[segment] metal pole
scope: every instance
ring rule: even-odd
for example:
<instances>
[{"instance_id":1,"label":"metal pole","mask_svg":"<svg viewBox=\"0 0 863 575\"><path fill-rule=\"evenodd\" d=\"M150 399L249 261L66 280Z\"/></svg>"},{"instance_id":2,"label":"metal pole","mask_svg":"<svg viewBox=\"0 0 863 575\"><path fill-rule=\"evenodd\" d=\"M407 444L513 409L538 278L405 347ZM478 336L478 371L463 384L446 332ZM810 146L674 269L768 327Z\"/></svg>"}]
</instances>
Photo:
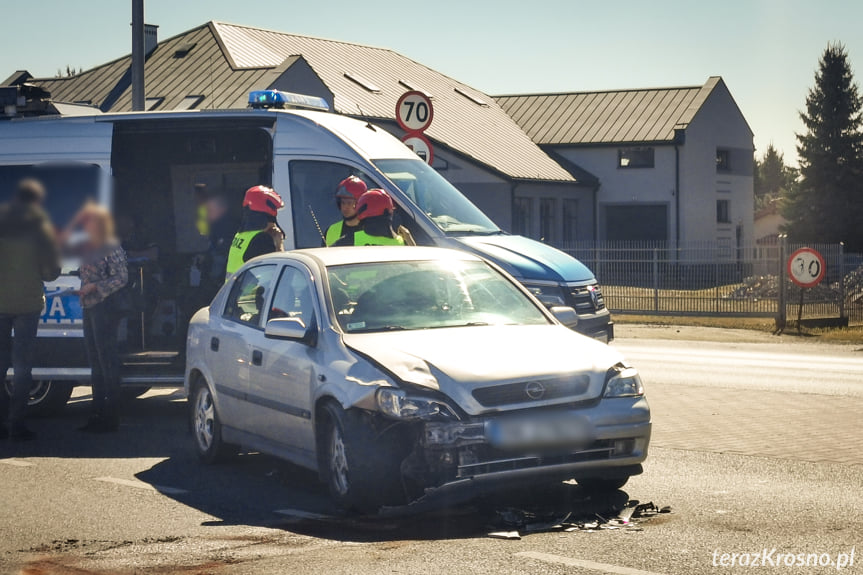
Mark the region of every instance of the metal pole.
<instances>
[{"instance_id":1,"label":"metal pole","mask_svg":"<svg viewBox=\"0 0 863 575\"><path fill-rule=\"evenodd\" d=\"M847 319L845 277L845 268L844 243L840 242L838 247L839 267L839 314L841 323L844 325L848 324Z\"/></svg>"},{"instance_id":2,"label":"metal pole","mask_svg":"<svg viewBox=\"0 0 863 575\"><path fill-rule=\"evenodd\" d=\"M659 263L658 248L654 247L653 250L653 280L654 302L654 311L657 312L659 311L659 297L658 293L659 287Z\"/></svg>"},{"instance_id":3,"label":"metal pole","mask_svg":"<svg viewBox=\"0 0 863 575\"><path fill-rule=\"evenodd\" d=\"M787 236L783 234L779 236L779 261L778 263L779 271L778 275L779 279L779 295L777 321L776 321L778 330L781 331L785 327L787 319L787 308L786 304L787 290L786 264L787 252Z\"/></svg>"},{"instance_id":4,"label":"metal pole","mask_svg":"<svg viewBox=\"0 0 863 575\"><path fill-rule=\"evenodd\" d=\"M144 16L144 0L132 0L132 62L131 66L132 88L132 107L133 111L143 111L145 108L145 91L144 68L145 55Z\"/></svg>"}]
</instances>

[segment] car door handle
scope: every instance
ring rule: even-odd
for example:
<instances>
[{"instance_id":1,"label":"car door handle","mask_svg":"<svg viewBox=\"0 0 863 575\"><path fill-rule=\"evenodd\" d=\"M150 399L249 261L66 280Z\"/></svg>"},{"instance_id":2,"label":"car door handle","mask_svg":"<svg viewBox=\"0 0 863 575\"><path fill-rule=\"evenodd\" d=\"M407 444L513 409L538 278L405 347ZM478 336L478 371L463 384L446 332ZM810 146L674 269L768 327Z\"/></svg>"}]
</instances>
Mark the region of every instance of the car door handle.
<instances>
[{"instance_id":1,"label":"car door handle","mask_svg":"<svg viewBox=\"0 0 863 575\"><path fill-rule=\"evenodd\" d=\"M219 350L219 345L220 343L218 338L216 337L212 337L210 343L210 349L214 352L218 352Z\"/></svg>"},{"instance_id":2,"label":"car door handle","mask_svg":"<svg viewBox=\"0 0 863 575\"><path fill-rule=\"evenodd\" d=\"M262 364L262 360L263 356L262 351L258 350L253 350L252 355L252 364L256 366L261 366Z\"/></svg>"}]
</instances>

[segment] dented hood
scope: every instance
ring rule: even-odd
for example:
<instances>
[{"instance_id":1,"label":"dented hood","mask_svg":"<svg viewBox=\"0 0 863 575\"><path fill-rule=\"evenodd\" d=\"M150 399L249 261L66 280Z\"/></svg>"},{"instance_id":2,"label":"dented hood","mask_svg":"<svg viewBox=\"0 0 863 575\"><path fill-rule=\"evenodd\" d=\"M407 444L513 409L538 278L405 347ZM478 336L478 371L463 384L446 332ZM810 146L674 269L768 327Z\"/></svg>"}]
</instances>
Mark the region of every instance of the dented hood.
<instances>
[{"instance_id":1,"label":"dented hood","mask_svg":"<svg viewBox=\"0 0 863 575\"><path fill-rule=\"evenodd\" d=\"M345 335L343 340L347 346L372 359L404 382L442 392L458 402L467 413L480 413L484 408L470 395L474 389L487 386L568 376L588 376L591 384L577 397L560 398L558 402L580 400L600 396L607 369L622 361L621 355L613 348L559 325L534 326L481 326ZM548 402L531 402L531 406L539 406Z\"/></svg>"}]
</instances>

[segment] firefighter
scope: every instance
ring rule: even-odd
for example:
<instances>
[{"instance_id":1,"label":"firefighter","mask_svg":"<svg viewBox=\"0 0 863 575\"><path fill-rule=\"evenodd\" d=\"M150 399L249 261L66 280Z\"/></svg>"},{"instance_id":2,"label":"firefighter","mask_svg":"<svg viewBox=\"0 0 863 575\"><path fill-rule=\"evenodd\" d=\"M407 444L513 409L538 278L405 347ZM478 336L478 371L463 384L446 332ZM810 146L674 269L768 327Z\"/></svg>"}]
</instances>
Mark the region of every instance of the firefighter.
<instances>
[{"instance_id":1,"label":"firefighter","mask_svg":"<svg viewBox=\"0 0 863 575\"><path fill-rule=\"evenodd\" d=\"M405 241L401 235L395 233L392 228L394 204L390 196L384 191L380 189L371 189L364 193L357 202L357 212L362 228L355 232L353 245L357 246L378 245L405 245Z\"/></svg>"},{"instance_id":2,"label":"firefighter","mask_svg":"<svg viewBox=\"0 0 863 575\"><path fill-rule=\"evenodd\" d=\"M357 214L357 201L367 190L366 184L359 178L355 176L349 176L340 182L337 188L335 196L337 205L342 215L343 219L332 224L326 231L325 245L329 247L335 245L338 240L345 238L341 245L353 245L354 235L360 228L360 221Z\"/></svg>"},{"instance_id":3,"label":"firefighter","mask_svg":"<svg viewBox=\"0 0 863 575\"><path fill-rule=\"evenodd\" d=\"M284 205L282 198L271 188L259 185L251 188L246 191L243 203L243 217L240 229L234 236L228 255L226 274L226 281L247 261L257 256L279 251L283 251L284 232L278 227L276 219L278 212Z\"/></svg>"}]
</instances>

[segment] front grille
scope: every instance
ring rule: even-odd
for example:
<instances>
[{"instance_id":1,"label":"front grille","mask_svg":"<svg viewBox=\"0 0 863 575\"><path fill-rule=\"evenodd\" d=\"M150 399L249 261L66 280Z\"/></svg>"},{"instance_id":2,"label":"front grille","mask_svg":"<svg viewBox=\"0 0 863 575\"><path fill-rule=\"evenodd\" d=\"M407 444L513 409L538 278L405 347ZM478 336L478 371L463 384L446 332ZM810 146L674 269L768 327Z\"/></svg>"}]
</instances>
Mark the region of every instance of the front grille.
<instances>
[{"instance_id":1,"label":"front grille","mask_svg":"<svg viewBox=\"0 0 863 575\"><path fill-rule=\"evenodd\" d=\"M540 455L521 457L498 458L458 465L457 472L457 478L468 477L498 472L549 466L586 461L594 461L610 459L614 454L613 440L599 440L586 449L567 454L545 455ZM502 455L494 451L491 456Z\"/></svg>"},{"instance_id":2,"label":"front grille","mask_svg":"<svg viewBox=\"0 0 863 575\"><path fill-rule=\"evenodd\" d=\"M600 288L597 284L590 286L585 286L571 287L567 292L567 303L576 310L578 314L592 314L605 308L604 299Z\"/></svg>"},{"instance_id":3,"label":"front grille","mask_svg":"<svg viewBox=\"0 0 863 575\"><path fill-rule=\"evenodd\" d=\"M560 378L528 381L478 388L472 391L473 397L481 404L486 407L492 407L536 401L543 401L581 395L586 392L590 383L589 375L583 374L574 377L570 376Z\"/></svg>"}]
</instances>

